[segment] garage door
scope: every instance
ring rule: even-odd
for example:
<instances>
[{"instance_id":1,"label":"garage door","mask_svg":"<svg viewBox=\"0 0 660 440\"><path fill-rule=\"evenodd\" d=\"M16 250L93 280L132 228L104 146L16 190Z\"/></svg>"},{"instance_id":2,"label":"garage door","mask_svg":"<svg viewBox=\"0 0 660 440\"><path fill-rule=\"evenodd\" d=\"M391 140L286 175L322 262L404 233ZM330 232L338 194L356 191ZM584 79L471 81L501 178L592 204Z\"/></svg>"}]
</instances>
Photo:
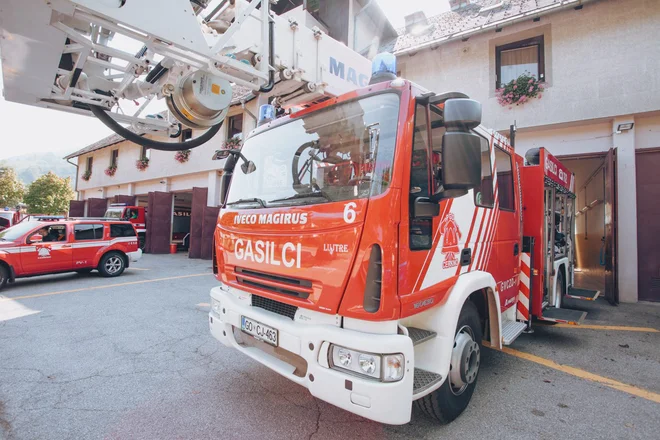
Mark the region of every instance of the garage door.
<instances>
[{"instance_id":1,"label":"garage door","mask_svg":"<svg viewBox=\"0 0 660 440\"><path fill-rule=\"evenodd\" d=\"M658 246L658 237L660 237L660 202L660 172L660 150L654 149L649 151L638 150L636 156L637 190L638 249L638 272L639 300L660 302L660 246Z\"/></svg>"}]
</instances>

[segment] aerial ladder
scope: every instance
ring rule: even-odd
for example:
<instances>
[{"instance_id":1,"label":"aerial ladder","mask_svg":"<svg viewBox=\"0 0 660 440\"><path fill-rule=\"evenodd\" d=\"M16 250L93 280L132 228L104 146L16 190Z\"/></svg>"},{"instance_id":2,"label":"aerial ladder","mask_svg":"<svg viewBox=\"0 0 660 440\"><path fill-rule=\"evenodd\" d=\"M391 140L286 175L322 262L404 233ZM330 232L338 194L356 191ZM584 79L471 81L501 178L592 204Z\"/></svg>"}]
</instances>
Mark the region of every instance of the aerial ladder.
<instances>
[{"instance_id":1,"label":"aerial ladder","mask_svg":"<svg viewBox=\"0 0 660 440\"><path fill-rule=\"evenodd\" d=\"M338 95L367 84L371 67L368 60L326 34L318 26L306 27L309 15L302 6L279 16L270 11L270 0L237 1L233 22L223 26L217 18L231 6L225 1L211 9L207 0L5 0L0 7L0 42L5 100L95 117L124 138L150 148L172 151L196 147L211 139L219 130L232 102L232 92L237 86L250 91L256 97L284 109L309 104ZM138 135L142 133L178 138L183 126L207 131L186 142L162 142ZM148 113L147 106L158 100L164 101L169 112Z\"/></svg>"}]
</instances>

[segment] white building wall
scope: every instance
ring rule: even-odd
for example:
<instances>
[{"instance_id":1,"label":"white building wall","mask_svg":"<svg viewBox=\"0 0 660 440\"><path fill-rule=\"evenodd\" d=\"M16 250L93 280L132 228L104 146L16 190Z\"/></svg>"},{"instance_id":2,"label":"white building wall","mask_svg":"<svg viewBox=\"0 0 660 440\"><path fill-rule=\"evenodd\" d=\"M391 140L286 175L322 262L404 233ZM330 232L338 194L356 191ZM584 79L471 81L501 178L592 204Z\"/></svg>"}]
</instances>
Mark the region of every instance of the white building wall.
<instances>
[{"instance_id":1,"label":"white building wall","mask_svg":"<svg viewBox=\"0 0 660 440\"><path fill-rule=\"evenodd\" d=\"M578 121L610 118L620 115L648 112L660 109L660 45L657 40L660 33L660 8L658 0L600 0L588 3L579 11L569 9L543 16L538 24L531 20L505 27L498 34L493 30L469 38L466 42L456 41L441 45L434 50L426 49L412 56L401 55L399 61L403 76L433 91L462 91L483 104L484 125L502 131L515 121L520 128L544 126ZM533 99L521 106L501 107L495 96L496 72L495 47L535 36L544 34L547 88L541 99Z\"/></svg>"},{"instance_id":2,"label":"white building wall","mask_svg":"<svg viewBox=\"0 0 660 440\"><path fill-rule=\"evenodd\" d=\"M80 168L78 182L79 199L84 200L90 198L105 197L109 198L118 195L145 195L153 191L189 191L194 187L209 187L209 206L216 206L219 198L217 189L225 160L212 160L215 151L221 148L224 141L227 137L227 126L223 125L218 135L202 146L193 149L188 162L181 164L174 159L175 152L150 150L150 160L148 168L143 171L138 170L135 165L140 156L142 150L139 145L125 141L79 157L78 162ZM229 115L243 114L244 138L256 125L256 121L250 114L257 115L257 99L246 104L246 110L237 105L230 111ZM119 149L116 174L112 177L105 175L105 169L110 165L111 153L113 149ZM81 176L86 171L86 163L89 156L93 157L92 175L89 181L84 181ZM204 131L193 130L193 138L201 135ZM160 138L158 140L165 141L170 140Z\"/></svg>"}]
</instances>

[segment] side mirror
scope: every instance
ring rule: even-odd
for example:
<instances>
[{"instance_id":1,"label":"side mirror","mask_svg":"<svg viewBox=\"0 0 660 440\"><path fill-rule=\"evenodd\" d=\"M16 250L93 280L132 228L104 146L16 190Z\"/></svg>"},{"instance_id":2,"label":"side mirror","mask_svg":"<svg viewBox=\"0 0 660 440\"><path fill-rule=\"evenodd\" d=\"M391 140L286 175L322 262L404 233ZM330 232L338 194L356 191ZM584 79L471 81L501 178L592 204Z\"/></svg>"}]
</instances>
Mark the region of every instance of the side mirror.
<instances>
[{"instance_id":1,"label":"side mirror","mask_svg":"<svg viewBox=\"0 0 660 440\"><path fill-rule=\"evenodd\" d=\"M35 234L30 237L30 243L35 243L42 242L43 240L43 236L40 234Z\"/></svg>"},{"instance_id":2,"label":"side mirror","mask_svg":"<svg viewBox=\"0 0 660 440\"><path fill-rule=\"evenodd\" d=\"M448 131L460 131L467 132L476 127L481 123L482 113L482 109L481 104L477 101L469 99L448 99L444 105L444 124Z\"/></svg>"},{"instance_id":3,"label":"side mirror","mask_svg":"<svg viewBox=\"0 0 660 440\"><path fill-rule=\"evenodd\" d=\"M419 197L415 199L413 207L413 214L414 218L429 218L434 217L439 215L440 208L439 204L426 197Z\"/></svg>"},{"instance_id":4,"label":"side mirror","mask_svg":"<svg viewBox=\"0 0 660 440\"><path fill-rule=\"evenodd\" d=\"M255 171L256 170L256 166L253 161L249 160L251 161L244 161L241 165L241 170L242 170L244 174L249 174Z\"/></svg>"},{"instance_id":5,"label":"side mirror","mask_svg":"<svg viewBox=\"0 0 660 440\"><path fill-rule=\"evenodd\" d=\"M218 160L225 159L231 154L230 150L218 150L214 155L212 159L214 160Z\"/></svg>"},{"instance_id":6,"label":"side mirror","mask_svg":"<svg viewBox=\"0 0 660 440\"><path fill-rule=\"evenodd\" d=\"M466 192L470 189L480 186L481 182L481 144L480 137L474 134L461 132L446 132L443 136L442 163L443 165L443 190L458 190Z\"/></svg>"}]
</instances>

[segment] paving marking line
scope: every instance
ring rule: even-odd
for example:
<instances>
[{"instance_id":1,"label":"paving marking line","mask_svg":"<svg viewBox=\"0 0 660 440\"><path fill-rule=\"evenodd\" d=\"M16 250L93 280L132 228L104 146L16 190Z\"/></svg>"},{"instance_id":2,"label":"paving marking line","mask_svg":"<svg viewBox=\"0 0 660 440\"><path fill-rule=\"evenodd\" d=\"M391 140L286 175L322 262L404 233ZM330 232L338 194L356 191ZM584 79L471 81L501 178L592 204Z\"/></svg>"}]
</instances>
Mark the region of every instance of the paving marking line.
<instances>
[{"instance_id":1,"label":"paving marking line","mask_svg":"<svg viewBox=\"0 0 660 440\"><path fill-rule=\"evenodd\" d=\"M564 324L560 323L552 325L550 324L538 324L543 325L549 327L564 328L581 329L600 330L621 331L641 332L656 333L660 333L660 331L654 328L646 327L623 326L601 325L587 325L583 324L577 325Z\"/></svg>"},{"instance_id":2,"label":"paving marking line","mask_svg":"<svg viewBox=\"0 0 660 440\"><path fill-rule=\"evenodd\" d=\"M120 283L98 286L94 286L76 289L67 290L30 295L15 297L0 297L0 303L7 301L42 297L70 293L83 292L83 291L104 289L118 287L141 284L163 281L181 279L212 275L206 271L205 273L194 274L152 279Z\"/></svg>"},{"instance_id":3,"label":"paving marking line","mask_svg":"<svg viewBox=\"0 0 660 440\"><path fill-rule=\"evenodd\" d=\"M138 268L134 267L130 267L126 269L129 270L144 271L148 271L151 269L145 268Z\"/></svg>"},{"instance_id":4,"label":"paving marking line","mask_svg":"<svg viewBox=\"0 0 660 440\"><path fill-rule=\"evenodd\" d=\"M484 341L484 346L526 360L587 380L604 385L613 389L620 391L660 404L660 394L614 380L606 377L591 373L581 369L557 363L551 360L547 359L528 353L505 347L500 350L495 349Z\"/></svg>"}]
</instances>

